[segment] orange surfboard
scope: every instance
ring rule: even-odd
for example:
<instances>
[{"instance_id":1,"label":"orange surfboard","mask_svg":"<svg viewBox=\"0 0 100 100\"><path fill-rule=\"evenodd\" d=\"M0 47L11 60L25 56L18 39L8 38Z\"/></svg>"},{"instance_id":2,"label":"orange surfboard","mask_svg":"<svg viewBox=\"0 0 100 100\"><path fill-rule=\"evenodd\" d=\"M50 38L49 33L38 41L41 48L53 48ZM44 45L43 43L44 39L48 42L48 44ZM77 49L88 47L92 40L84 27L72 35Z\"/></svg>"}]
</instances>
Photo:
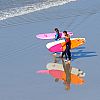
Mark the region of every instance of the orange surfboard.
<instances>
[{"instance_id":1,"label":"orange surfboard","mask_svg":"<svg viewBox=\"0 0 100 100\"><path fill-rule=\"evenodd\" d=\"M56 70L41 70L37 71L37 73L46 74L50 74L52 77L57 78L64 81L66 80L66 75L64 71ZM81 85L85 82L83 78L79 78L77 75L71 74L71 84L79 85L77 84Z\"/></svg>"},{"instance_id":2,"label":"orange surfboard","mask_svg":"<svg viewBox=\"0 0 100 100\"><path fill-rule=\"evenodd\" d=\"M83 38L78 38L74 39L71 39L71 49L73 49L82 45L85 43L85 39ZM63 50L63 52L66 48L65 42L61 43ZM64 45L64 46L63 47L63 45Z\"/></svg>"},{"instance_id":3,"label":"orange surfboard","mask_svg":"<svg viewBox=\"0 0 100 100\"><path fill-rule=\"evenodd\" d=\"M77 84L75 85L79 84L80 84L80 85L84 83L84 79L80 78L77 76L73 74L71 74L71 83L73 84ZM61 78L60 79L65 81L66 80L66 76L65 72L62 72Z\"/></svg>"}]
</instances>

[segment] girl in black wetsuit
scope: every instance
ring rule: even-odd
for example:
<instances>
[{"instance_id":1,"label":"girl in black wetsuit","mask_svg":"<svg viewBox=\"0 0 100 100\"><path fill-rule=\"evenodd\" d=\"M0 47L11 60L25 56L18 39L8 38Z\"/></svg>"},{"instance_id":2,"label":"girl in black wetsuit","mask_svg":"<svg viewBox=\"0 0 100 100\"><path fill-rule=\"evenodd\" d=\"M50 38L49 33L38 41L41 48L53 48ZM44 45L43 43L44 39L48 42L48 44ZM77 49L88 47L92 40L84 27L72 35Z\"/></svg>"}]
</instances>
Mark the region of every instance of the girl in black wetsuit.
<instances>
[{"instance_id":1,"label":"girl in black wetsuit","mask_svg":"<svg viewBox=\"0 0 100 100\"><path fill-rule=\"evenodd\" d=\"M55 41L59 40L61 38L60 35L58 28L55 28L56 35L55 36Z\"/></svg>"},{"instance_id":2,"label":"girl in black wetsuit","mask_svg":"<svg viewBox=\"0 0 100 100\"><path fill-rule=\"evenodd\" d=\"M64 46L66 45L66 47L65 51L62 52L62 56L61 56L62 58L65 54L66 61L68 57L69 60L71 60L71 51L70 53L71 43L69 34L67 34L67 31L63 31L63 32L65 36L65 39L64 37L66 44Z\"/></svg>"},{"instance_id":3,"label":"girl in black wetsuit","mask_svg":"<svg viewBox=\"0 0 100 100\"><path fill-rule=\"evenodd\" d=\"M57 41L61 38L60 35L59 30L60 29L56 28L54 30L56 34L55 37L55 41ZM58 53L56 51L54 54L53 52L54 63L57 63L57 61L56 57Z\"/></svg>"}]
</instances>

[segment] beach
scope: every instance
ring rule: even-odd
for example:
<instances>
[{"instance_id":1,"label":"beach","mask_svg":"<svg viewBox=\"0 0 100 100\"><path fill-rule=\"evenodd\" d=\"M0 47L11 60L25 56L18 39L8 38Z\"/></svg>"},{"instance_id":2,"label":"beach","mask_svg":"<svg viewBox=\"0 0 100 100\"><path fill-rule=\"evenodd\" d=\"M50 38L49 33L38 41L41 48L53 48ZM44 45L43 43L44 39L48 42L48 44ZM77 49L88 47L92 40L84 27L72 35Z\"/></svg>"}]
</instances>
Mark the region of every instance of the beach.
<instances>
[{"instance_id":1,"label":"beach","mask_svg":"<svg viewBox=\"0 0 100 100\"><path fill-rule=\"evenodd\" d=\"M100 55L100 48L99 41L100 33L99 35L100 23L100 13L99 9L100 1L98 0L93 1L89 0L78 0L78 1L67 3L63 5L56 6L30 13L19 16L12 17L4 20L0 20L0 75L0 100L55 100L63 100L67 99L72 100L78 99L76 100L90 100L99 100L100 86L100 81L99 77L100 73L99 74L100 66L99 68L100 62L99 63ZM72 56L73 62L72 60L71 65L81 69L86 73L85 79L85 83L82 85L71 85L71 90L66 92L64 84L61 82L56 83L53 78L49 75L45 75L37 74L36 72L37 70L46 69L46 65L50 62L53 62L52 55L52 54L47 50L46 45L49 41L50 42L55 40L43 40L36 38L36 35L40 33L48 33L53 32L55 27L57 27L62 31L66 30L71 31L75 34L72 37L82 37L86 38L86 44L80 47L73 50L72 51Z\"/></svg>"}]
</instances>

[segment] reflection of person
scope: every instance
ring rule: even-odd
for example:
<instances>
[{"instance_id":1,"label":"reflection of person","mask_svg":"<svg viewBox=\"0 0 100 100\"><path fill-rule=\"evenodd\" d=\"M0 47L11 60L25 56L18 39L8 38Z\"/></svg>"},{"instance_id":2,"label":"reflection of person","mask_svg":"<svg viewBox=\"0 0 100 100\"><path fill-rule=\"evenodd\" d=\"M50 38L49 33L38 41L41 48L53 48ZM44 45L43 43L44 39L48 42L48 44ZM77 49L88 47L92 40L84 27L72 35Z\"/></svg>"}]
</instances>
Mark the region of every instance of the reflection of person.
<instances>
[{"instance_id":1,"label":"reflection of person","mask_svg":"<svg viewBox=\"0 0 100 100\"><path fill-rule=\"evenodd\" d=\"M70 90L70 86L71 78L71 69L69 61L66 62L66 64L63 58L60 59L62 59L62 63L64 70L64 71L66 75L66 80L64 80L64 84L66 85L65 89L66 87L66 90Z\"/></svg>"},{"instance_id":2,"label":"reflection of person","mask_svg":"<svg viewBox=\"0 0 100 100\"><path fill-rule=\"evenodd\" d=\"M71 35L67 34L67 31L63 31L63 32L65 36L64 40L65 38L65 44L63 46L67 45L66 46L65 52L64 50L62 53L62 57L61 55L62 59L64 55L65 55L66 62L68 57L69 61L71 60L71 54L70 50L71 46L70 36Z\"/></svg>"},{"instance_id":3,"label":"reflection of person","mask_svg":"<svg viewBox=\"0 0 100 100\"><path fill-rule=\"evenodd\" d=\"M71 63L67 62L65 68L66 72L65 70L66 75L66 79L65 83L66 87L66 90L70 90L71 77L71 69L70 64Z\"/></svg>"}]
</instances>

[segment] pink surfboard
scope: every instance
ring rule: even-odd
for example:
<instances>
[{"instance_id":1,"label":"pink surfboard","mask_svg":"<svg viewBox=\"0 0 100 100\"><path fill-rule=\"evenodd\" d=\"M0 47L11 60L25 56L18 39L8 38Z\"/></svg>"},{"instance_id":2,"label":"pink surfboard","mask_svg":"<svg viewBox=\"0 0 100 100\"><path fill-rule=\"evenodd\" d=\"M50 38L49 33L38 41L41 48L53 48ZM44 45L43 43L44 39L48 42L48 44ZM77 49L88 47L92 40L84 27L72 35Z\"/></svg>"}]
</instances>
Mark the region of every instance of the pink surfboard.
<instances>
[{"instance_id":1,"label":"pink surfboard","mask_svg":"<svg viewBox=\"0 0 100 100\"><path fill-rule=\"evenodd\" d=\"M60 40L58 41L50 42L46 44L47 49L51 52L61 52L65 50L66 49L65 40ZM71 49L76 48L84 44L85 44L85 38L71 38Z\"/></svg>"},{"instance_id":2,"label":"pink surfboard","mask_svg":"<svg viewBox=\"0 0 100 100\"><path fill-rule=\"evenodd\" d=\"M57 78L64 81L66 80L66 75L64 71L58 70L41 70L37 71L37 73L42 74L50 74L52 77ZM74 84L79 85L77 84L82 85L84 83L84 79L83 78L79 78L77 75L71 74L71 83Z\"/></svg>"},{"instance_id":3,"label":"pink surfboard","mask_svg":"<svg viewBox=\"0 0 100 100\"><path fill-rule=\"evenodd\" d=\"M57 33L43 33L45 34L42 33L35 36L38 38L43 39L54 39L56 34ZM60 32L60 36L61 38L65 36L64 35L63 32ZM71 37L73 34L72 32L68 32L68 33Z\"/></svg>"},{"instance_id":4,"label":"pink surfboard","mask_svg":"<svg viewBox=\"0 0 100 100\"><path fill-rule=\"evenodd\" d=\"M63 50L61 43L59 44L55 44L57 45L50 47L52 48L47 49L51 52L62 52Z\"/></svg>"}]
</instances>

